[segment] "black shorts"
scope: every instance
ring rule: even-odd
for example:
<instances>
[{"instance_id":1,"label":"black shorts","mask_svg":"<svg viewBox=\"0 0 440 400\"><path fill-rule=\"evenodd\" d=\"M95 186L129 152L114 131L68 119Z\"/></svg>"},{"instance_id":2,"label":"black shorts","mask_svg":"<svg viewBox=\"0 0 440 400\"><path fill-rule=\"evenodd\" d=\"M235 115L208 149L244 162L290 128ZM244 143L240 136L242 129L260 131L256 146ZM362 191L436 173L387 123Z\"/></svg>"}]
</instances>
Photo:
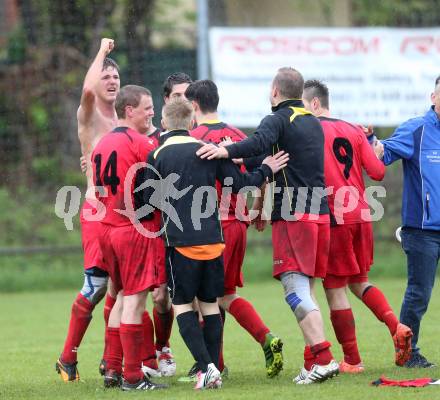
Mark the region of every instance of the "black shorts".
<instances>
[{"instance_id":1,"label":"black shorts","mask_svg":"<svg viewBox=\"0 0 440 400\"><path fill-rule=\"evenodd\" d=\"M173 305L190 304L196 296L202 302L212 303L224 295L224 277L223 256L210 260L196 260L185 257L173 247L166 247L166 265L168 281L168 285Z\"/></svg>"}]
</instances>

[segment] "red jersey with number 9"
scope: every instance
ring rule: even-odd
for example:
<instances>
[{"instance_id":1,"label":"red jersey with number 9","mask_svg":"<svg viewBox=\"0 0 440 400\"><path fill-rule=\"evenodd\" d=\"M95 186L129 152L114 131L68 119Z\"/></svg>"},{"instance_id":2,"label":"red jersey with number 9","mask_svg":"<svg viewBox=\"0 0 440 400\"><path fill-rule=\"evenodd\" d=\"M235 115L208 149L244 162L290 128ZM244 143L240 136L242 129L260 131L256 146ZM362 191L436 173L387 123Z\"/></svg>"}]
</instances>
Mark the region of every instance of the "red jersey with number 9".
<instances>
[{"instance_id":1,"label":"red jersey with number 9","mask_svg":"<svg viewBox=\"0 0 440 400\"><path fill-rule=\"evenodd\" d=\"M130 214L134 219L134 210L138 208L132 191L140 184L136 181L146 166L148 154L156 147L154 141L134 130L126 127L117 127L101 139L93 151L92 158L94 184L96 188L96 197L105 207L105 214L101 222L113 226L123 226L131 224Z\"/></svg>"},{"instance_id":2,"label":"red jersey with number 9","mask_svg":"<svg viewBox=\"0 0 440 400\"><path fill-rule=\"evenodd\" d=\"M324 171L326 188L332 189L332 193L328 197L328 201L333 223L344 224L367 222L371 220L369 208L365 194L365 185L363 177L363 168L372 180L381 181L385 173L385 166L376 156L361 127L354 125L342 120L324 117L318 117L324 130L325 144Z\"/></svg>"}]
</instances>

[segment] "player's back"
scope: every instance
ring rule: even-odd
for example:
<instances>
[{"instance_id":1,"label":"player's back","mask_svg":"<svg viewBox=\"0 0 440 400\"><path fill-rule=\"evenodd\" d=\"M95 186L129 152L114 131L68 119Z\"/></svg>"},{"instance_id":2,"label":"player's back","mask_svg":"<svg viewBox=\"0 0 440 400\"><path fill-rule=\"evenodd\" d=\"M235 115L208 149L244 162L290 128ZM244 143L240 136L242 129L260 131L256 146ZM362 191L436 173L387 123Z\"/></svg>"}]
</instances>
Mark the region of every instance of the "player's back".
<instances>
[{"instance_id":1,"label":"player's back","mask_svg":"<svg viewBox=\"0 0 440 400\"><path fill-rule=\"evenodd\" d=\"M206 122L201 124L191 131L190 135L196 139L211 143L218 144L227 139L229 139L234 142L239 142L247 137L242 131L223 122L215 120L215 121ZM219 199L219 211L222 222L224 224L237 218L241 221L248 222L248 211L246 207L246 201L244 197L233 193L222 196L222 182L217 182L216 186ZM244 173L244 166L242 170Z\"/></svg>"},{"instance_id":2,"label":"player's back","mask_svg":"<svg viewBox=\"0 0 440 400\"><path fill-rule=\"evenodd\" d=\"M369 221L369 207L364 195L365 189L365 184L363 176L363 169L373 180L382 180L385 172L385 168L382 162L376 157L361 128L342 120L324 117L319 117L324 131L325 143L324 170L326 187L334 189L328 197L330 210L338 224L357 223ZM353 207L353 201L357 201L357 205Z\"/></svg>"},{"instance_id":3,"label":"player's back","mask_svg":"<svg viewBox=\"0 0 440 400\"><path fill-rule=\"evenodd\" d=\"M126 127L117 127L108 134L104 136L95 148L92 157L94 185L98 187L104 187L105 193L97 188L97 199L105 205L105 215L101 221L103 223L115 226L123 226L131 223L130 218L117 210L122 210L131 211L131 215L134 219L134 211L141 205L133 194L134 188L138 186L138 179L142 176L143 168L137 163L146 163L149 152L153 150L155 146L152 140L136 131Z\"/></svg>"}]
</instances>

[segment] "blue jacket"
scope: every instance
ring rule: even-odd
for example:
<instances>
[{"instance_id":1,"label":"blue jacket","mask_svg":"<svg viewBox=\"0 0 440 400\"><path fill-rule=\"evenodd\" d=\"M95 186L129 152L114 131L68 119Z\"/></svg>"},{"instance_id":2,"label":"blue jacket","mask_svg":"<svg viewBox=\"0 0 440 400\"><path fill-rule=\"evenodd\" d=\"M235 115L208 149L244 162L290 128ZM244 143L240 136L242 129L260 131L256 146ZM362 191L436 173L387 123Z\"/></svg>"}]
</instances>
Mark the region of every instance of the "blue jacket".
<instances>
[{"instance_id":1,"label":"blue jacket","mask_svg":"<svg viewBox=\"0 0 440 400\"><path fill-rule=\"evenodd\" d=\"M402 158L404 176L402 210L402 226L433 230L440 230L440 121L432 106L429 111L423 116L410 119L397 128L393 135L388 139L383 141L384 147L383 163L388 165L397 160Z\"/></svg>"}]
</instances>

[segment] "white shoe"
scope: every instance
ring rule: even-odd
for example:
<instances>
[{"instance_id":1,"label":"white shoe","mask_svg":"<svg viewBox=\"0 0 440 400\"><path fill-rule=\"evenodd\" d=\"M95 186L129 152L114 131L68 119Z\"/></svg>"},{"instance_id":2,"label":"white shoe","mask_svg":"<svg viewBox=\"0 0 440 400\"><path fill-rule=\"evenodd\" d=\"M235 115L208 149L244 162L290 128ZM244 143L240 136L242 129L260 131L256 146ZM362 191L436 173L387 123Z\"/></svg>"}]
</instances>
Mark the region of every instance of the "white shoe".
<instances>
[{"instance_id":1,"label":"white shoe","mask_svg":"<svg viewBox=\"0 0 440 400\"><path fill-rule=\"evenodd\" d=\"M151 377L158 378L162 376L162 375L161 371L158 369L154 369L147 366L142 363L141 369L144 374L147 378L153 378Z\"/></svg>"},{"instance_id":2,"label":"white shoe","mask_svg":"<svg viewBox=\"0 0 440 400\"><path fill-rule=\"evenodd\" d=\"M197 374L197 382L194 388L195 390L210 389L214 389L221 388L222 384L221 372L217 369L213 363L209 363L207 370L204 374L201 370Z\"/></svg>"},{"instance_id":3,"label":"white shoe","mask_svg":"<svg viewBox=\"0 0 440 400\"><path fill-rule=\"evenodd\" d=\"M298 384L308 384L324 382L326 380L335 376L339 373L339 367L338 363L333 359L329 364L325 365L320 365L316 364L312 366L311 370L307 374L307 378L303 379L296 382ZM303 371L299 374L301 375Z\"/></svg>"},{"instance_id":4,"label":"white shoe","mask_svg":"<svg viewBox=\"0 0 440 400\"><path fill-rule=\"evenodd\" d=\"M161 376L167 377L174 376L176 373L176 363L173 356L171 352L171 349L167 347L163 347L161 351L157 351L157 354L159 369L161 373Z\"/></svg>"},{"instance_id":5,"label":"white shoe","mask_svg":"<svg viewBox=\"0 0 440 400\"><path fill-rule=\"evenodd\" d=\"M301 381L305 380L307 377L309 373L309 371L303 367L302 367L300 372L297 376L293 378L293 382L295 383L299 383Z\"/></svg>"}]
</instances>

